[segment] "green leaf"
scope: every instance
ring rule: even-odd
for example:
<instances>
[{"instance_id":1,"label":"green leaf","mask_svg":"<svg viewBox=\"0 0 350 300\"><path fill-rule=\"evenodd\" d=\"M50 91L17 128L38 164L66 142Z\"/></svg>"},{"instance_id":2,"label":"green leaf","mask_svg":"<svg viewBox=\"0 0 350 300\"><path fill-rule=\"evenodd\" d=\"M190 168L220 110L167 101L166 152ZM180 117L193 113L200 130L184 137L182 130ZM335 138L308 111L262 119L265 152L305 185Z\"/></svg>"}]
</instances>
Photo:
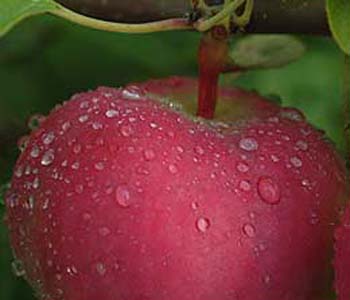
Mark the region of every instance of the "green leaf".
<instances>
[{"instance_id":1,"label":"green leaf","mask_svg":"<svg viewBox=\"0 0 350 300\"><path fill-rule=\"evenodd\" d=\"M57 8L57 4L52 0L0 0L0 37L7 33L12 27L22 20L30 16L41 14L48 12L53 11Z\"/></svg>"},{"instance_id":2,"label":"green leaf","mask_svg":"<svg viewBox=\"0 0 350 300\"><path fill-rule=\"evenodd\" d=\"M328 19L333 36L340 47L346 54L350 55L350 0L327 0L327 11Z\"/></svg>"},{"instance_id":3,"label":"green leaf","mask_svg":"<svg viewBox=\"0 0 350 300\"><path fill-rule=\"evenodd\" d=\"M302 42L293 36L287 35L251 35L241 39L231 47L230 54L233 64L244 69L250 69L273 68L281 67L290 63L300 58L305 53L305 48Z\"/></svg>"}]
</instances>

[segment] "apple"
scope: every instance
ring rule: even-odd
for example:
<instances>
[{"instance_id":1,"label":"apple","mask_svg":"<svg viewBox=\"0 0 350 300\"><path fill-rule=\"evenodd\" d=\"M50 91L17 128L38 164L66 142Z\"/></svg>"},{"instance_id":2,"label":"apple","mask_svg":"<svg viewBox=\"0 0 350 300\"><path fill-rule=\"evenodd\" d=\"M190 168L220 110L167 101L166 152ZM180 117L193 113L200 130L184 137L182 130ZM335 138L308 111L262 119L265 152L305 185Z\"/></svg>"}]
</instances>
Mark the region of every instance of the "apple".
<instances>
[{"instance_id":1,"label":"apple","mask_svg":"<svg viewBox=\"0 0 350 300\"><path fill-rule=\"evenodd\" d=\"M215 119L205 120L194 116L197 80L177 77L130 85L120 89L103 87L73 96L71 100L56 108L30 135L26 148L17 161L11 185L6 197L7 217L10 238L16 260L14 264L17 273L26 277L41 299L59 300L165 300L315 300L325 299L331 288L332 243L333 229L346 196L345 164L322 132L313 128L298 110L279 106L254 93L232 88L220 88Z\"/></svg>"},{"instance_id":2,"label":"apple","mask_svg":"<svg viewBox=\"0 0 350 300\"><path fill-rule=\"evenodd\" d=\"M350 299L350 205L345 212L342 221L341 225L337 228L335 236L336 241L335 246L336 255L334 264L336 272L336 278L335 285L338 296L338 300L346 300Z\"/></svg>"}]
</instances>

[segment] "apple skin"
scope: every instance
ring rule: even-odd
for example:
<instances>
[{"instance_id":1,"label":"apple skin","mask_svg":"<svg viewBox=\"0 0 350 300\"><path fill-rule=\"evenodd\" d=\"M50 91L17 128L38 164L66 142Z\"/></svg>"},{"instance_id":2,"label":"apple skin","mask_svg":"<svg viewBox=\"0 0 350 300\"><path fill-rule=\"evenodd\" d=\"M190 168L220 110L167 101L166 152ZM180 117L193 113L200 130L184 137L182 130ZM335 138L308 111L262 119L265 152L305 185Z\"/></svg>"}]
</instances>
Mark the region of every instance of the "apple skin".
<instances>
[{"instance_id":1,"label":"apple skin","mask_svg":"<svg viewBox=\"0 0 350 300\"><path fill-rule=\"evenodd\" d=\"M75 96L61 107L56 108L30 136L28 145L17 161L10 189L6 196L7 214L6 220L15 257L41 299L60 300L179 300L324 300L331 289L331 265L333 228L346 195L344 163L322 133L308 124L298 110L280 107L253 93L229 88L221 89L216 121L199 120L180 110L179 105L169 104L160 99L177 99L188 112L194 111L190 101L196 93L196 81L180 77L131 85L123 89L102 88Z\"/></svg>"},{"instance_id":2,"label":"apple skin","mask_svg":"<svg viewBox=\"0 0 350 300\"><path fill-rule=\"evenodd\" d=\"M335 286L338 296L338 300L346 300L350 299L350 207L349 205L343 216L341 225L337 229L335 235L335 241L336 239L335 248L335 257L334 266L336 271L336 275Z\"/></svg>"}]
</instances>

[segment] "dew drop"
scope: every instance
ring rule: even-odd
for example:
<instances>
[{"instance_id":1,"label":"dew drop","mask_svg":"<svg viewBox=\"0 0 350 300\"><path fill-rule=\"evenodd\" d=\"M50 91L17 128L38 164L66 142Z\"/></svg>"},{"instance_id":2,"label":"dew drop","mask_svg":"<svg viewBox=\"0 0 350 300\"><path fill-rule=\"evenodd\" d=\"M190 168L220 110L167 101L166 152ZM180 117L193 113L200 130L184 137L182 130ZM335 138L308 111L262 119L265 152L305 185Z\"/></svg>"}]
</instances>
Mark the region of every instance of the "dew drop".
<instances>
[{"instance_id":1,"label":"dew drop","mask_svg":"<svg viewBox=\"0 0 350 300\"><path fill-rule=\"evenodd\" d=\"M50 150L46 151L42 157L41 162L42 165L45 166L49 166L53 162L55 157L54 152L51 148Z\"/></svg>"},{"instance_id":2,"label":"dew drop","mask_svg":"<svg viewBox=\"0 0 350 300\"><path fill-rule=\"evenodd\" d=\"M201 232L203 233L207 231L209 229L210 225L211 225L209 219L207 218L201 217L197 220L196 225L197 229Z\"/></svg>"},{"instance_id":3,"label":"dew drop","mask_svg":"<svg viewBox=\"0 0 350 300\"><path fill-rule=\"evenodd\" d=\"M297 168L298 168L302 167L302 163L303 164L300 158L299 158L295 156L294 156L290 158L290 161L293 166Z\"/></svg>"},{"instance_id":4,"label":"dew drop","mask_svg":"<svg viewBox=\"0 0 350 300\"><path fill-rule=\"evenodd\" d=\"M248 171L249 170L249 166L245 163L243 162L239 162L236 167L238 171L244 173Z\"/></svg>"},{"instance_id":5,"label":"dew drop","mask_svg":"<svg viewBox=\"0 0 350 300\"><path fill-rule=\"evenodd\" d=\"M46 118L42 115L34 114L36 115L31 116L28 121L27 124L28 128L33 131L34 130L36 130L45 119Z\"/></svg>"},{"instance_id":6,"label":"dew drop","mask_svg":"<svg viewBox=\"0 0 350 300\"><path fill-rule=\"evenodd\" d=\"M119 115L119 112L113 109L109 109L111 110L107 110L105 114L107 116L105 117L112 118L116 116Z\"/></svg>"},{"instance_id":7,"label":"dew drop","mask_svg":"<svg viewBox=\"0 0 350 300\"><path fill-rule=\"evenodd\" d=\"M242 190L247 192L251 190L251 185L248 181L244 180L242 180L239 184L239 188Z\"/></svg>"},{"instance_id":8,"label":"dew drop","mask_svg":"<svg viewBox=\"0 0 350 300\"><path fill-rule=\"evenodd\" d=\"M132 135L133 133L133 131L131 127L129 126L122 126L120 129L121 134L125 137L128 137Z\"/></svg>"},{"instance_id":9,"label":"dew drop","mask_svg":"<svg viewBox=\"0 0 350 300\"><path fill-rule=\"evenodd\" d=\"M100 171L104 170L105 166L103 162L98 162L97 164L96 162L94 166L96 170Z\"/></svg>"},{"instance_id":10,"label":"dew drop","mask_svg":"<svg viewBox=\"0 0 350 300\"><path fill-rule=\"evenodd\" d=\"M307 142L302 140L298 140L296 143L297 148L301 150L306 151L308 148L308 144Z\"/></svg>"},{"instance_id":11,"label":"dew drop","mask_svg":"<svg viewBox=\"0 0 350 300\"><path fill-rule=\"evenodd\" d=\"M258 142L253 138L244 138L240 140L239 145L240 148L246 151L254 151L258 149Z\"/></svg>"},{"instance_id":12,"label":"dew drop","mask_svg":"<svg viewBox=\"0 0 350 300\"><path fill-rule=\"evenodd\" d=\"M119 205L123 207L127 207L130 206L131 202L131 199L129 189L125 186L120 186L118 187L117 187L115 195L116 196L116 200Z\"/></svg>"},{"instance_id":13,"label":"dew drop","mask_svg":"<svg viewBox=\"0 0 350 300\"><path fill-rule=\"evenodd\" d=\"M298 110L291 108L284 108L280 113L283 118L291 120L296 122L300 122L304 120L305 119L301 112L298 111Z\"/></svg>"},{"instance_id":14,"label":"dew drop","mask_svg":"<svg viewBox=\"0 0 350 300\"><path fill-rule=\"evenodd\" d=\"M168 166L169 173L170 172L172 174L176 174L178 171L177 167L175 165L171 164Z\"/></svg>"},{"instance_id":15,"label":"dew drop","mask_svg":"<svg viewBox=\"0 0 350 300\"><path fill-rule=\"evenodd\" d=\"M33 187L34 189L38 189L40 185L40 181L38 177L35 177L34 181L33 182Z\"/></svg>"},{"instance_id":16,"label":"dew drop","mask_svg":"<svg viewBox=\"0 0 350 300\"><path fill-rule=\"evenodd\" d=\"M85 123L87 120L88 122L89 116L87 115L83 115L78 118L78 119L80 123Z\"/></svg>"},{"instance_id":17,"label":"dew drop","mask_svg":"<svg viewBox=\"0 0 350 300\"><path fill-rule=\"evenodd\" d=\"M201 155L203 155L205 153L204 149L200 146L195 146L194 150L196 154Z\"/></svg>"},{"instance_id":18,"label":"dew drop","mask_svg":"<svg viewBox=\"0 0 350 300\"><path fill-rule=\"evenodd\" d=\"M98 273L102 276L106 273L106 268L104 264L102 263L97 263L96 265L96 269Z\"/></svg>"},{"instance_id":19,"label":"dew drop","mask_svg":"<svg viewBox=\"0 0 350 300\"><path fill-rule=\"evenodd\" d=\"M155 159L156 155L154 151L151 149L145 149L147 150L143 150L145 151L143 152L145 160L150 161L154 159Z\"/></svg>"},{"instance_id":20,"label":"dew drop","mask_svg":"<svg viewBox=\"0 0 350 300\"><path fill-rule=\"evenodd\" d=\"M42 136L42 140L45 145L49 145L50 144L54 141L55 137L55 136L54 132L49 132L47 133Z\"/></svg>"},{"instance_id":21,"label":"dew drop","mask_svg":"<svg viewBox=\"0 0 350 300\"><path fill-rule=\"evenodd\" d=\"M244 224L242 230L245 235L249 237L254 237L255 235L256 230L254 226L252 224L246 223L248 224Z\"/></svg>"},{"instance_id":22,"label":"dew drop","mask_svg":"<svg viewBox=\"0 0 350 300\"><path fill-rule=\"evenodd\" d=\"M36 158L39 157L40 151L39 147L37 145L33 145L32 149L31 150L30 155L32 158Z\"/></svg>"},{"instance_id":23,"label":"dew drop","mask_svg":"<svg viewBox=\"0 0 350 300\"><path fill-rule=\"evenodd\" d=\"M14 173L17 178L21 178L23 174L23 166L18 166L20 167L17 167Z\"/></svg>"},{"instance_id":24,"label":"dew drop","mask_svg":"<svg viewBox=\"0 0 350 300\"><path fill-rule=\"evenodd\" d=\"M268 177L261 177L258 182L258 193L262 200L267 203L270 204L278 204L280 201L280 189L278 185L272 178Z\"/></svg>"},{"instance_id":25,"label":"dew drop","mask_svg":"<svg viewBox=\"0 0 350 300\"><path fill-rule=\"evenodd\" d=\"M20 151L20 152L24 152L28 145L29 141L29 136L24 136L20 138L17 143L17 146Z\"/></svg>"},{"instance_id":26,"label":"dew drop","mask_svg":"<svg viewBox=\"0 0 350 300\"><path fill-rule=\"evenodd\" d=\"M99 235L102 235L100 236L104 237L108 236L111 232L109 228L105 227L101 227L101 229L100 227L98 231Z\"/></svg>"},{"instance_id":27,"label":"dew drop","mask_svg":"<svg viewBox=\"0 0 350 300\"><path fill-rule=\"evenodd\" d=\"M14 272L15 276L20 277L25 276L26 273L23 262L20 260L16 259L11 263L13 274Z\"/></svg>"},{"instance_id":28,"label":"dew drop","mask_svg":"<svg viewBox=\"0 0 350 300\"><path fill-rule=\"evenodd\" d=\"M132 86L132 85L127 87L122 90L122 96L130 100L138 100L142 98L142 96L144 96L143 90L136 86Z\"/></svg>"}]
</instances>

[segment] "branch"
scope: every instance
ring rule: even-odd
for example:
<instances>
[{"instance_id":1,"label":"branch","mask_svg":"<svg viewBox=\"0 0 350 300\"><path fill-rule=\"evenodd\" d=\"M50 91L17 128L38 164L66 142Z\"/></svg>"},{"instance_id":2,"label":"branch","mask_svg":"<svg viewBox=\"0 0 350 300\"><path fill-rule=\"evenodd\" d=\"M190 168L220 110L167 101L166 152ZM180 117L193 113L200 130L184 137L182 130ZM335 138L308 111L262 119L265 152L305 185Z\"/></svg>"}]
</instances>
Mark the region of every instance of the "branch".
<instances>
[{"instance_id":1,"label":"branch","mask_svg":"<svg viewBox=\"0 0 350 300\"><path fill-rule=\"evenodd\" d=\"M253 14L251 22L245 30L250 33L290 33L303 34L326 35L330 33L326 17L325 0L256 0ZM116 0L56 0L60 3L70 8L83 14L105 20L129 23L142 23L152 21L163 20L171 18L187 17L193 13L191 6L190 0L130 0L126 1Z\"/></svg>"}]
</instances>

